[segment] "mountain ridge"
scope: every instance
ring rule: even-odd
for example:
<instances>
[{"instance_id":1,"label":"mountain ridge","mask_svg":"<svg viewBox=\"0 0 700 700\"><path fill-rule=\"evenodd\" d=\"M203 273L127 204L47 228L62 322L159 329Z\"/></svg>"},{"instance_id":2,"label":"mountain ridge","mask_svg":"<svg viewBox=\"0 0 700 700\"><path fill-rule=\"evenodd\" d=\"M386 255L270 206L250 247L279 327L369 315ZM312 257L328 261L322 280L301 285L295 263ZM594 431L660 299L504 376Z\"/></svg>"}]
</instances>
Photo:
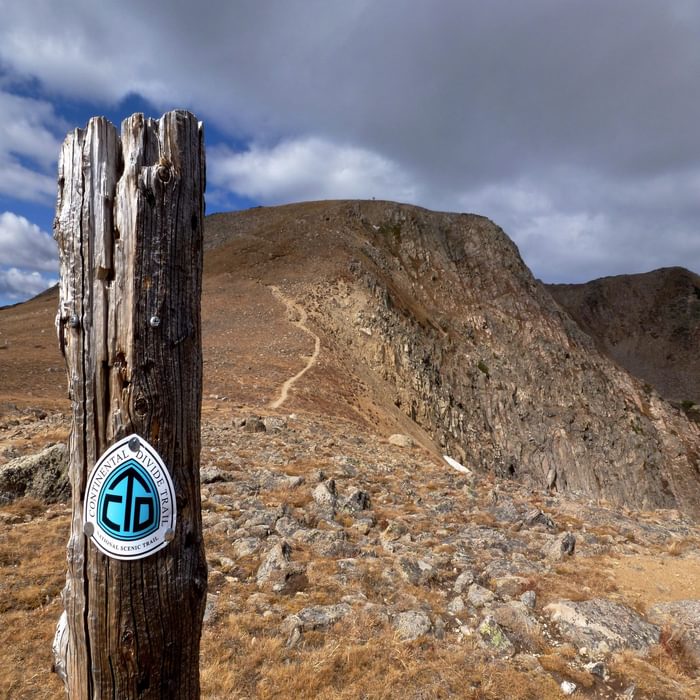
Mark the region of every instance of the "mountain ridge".
<instances>
[{"instance_id":1,"label":"mountain ridge","mask_svg":"<svg viewBox=\"0 0 700 700\"><path fill-rule=\"evenodd\" d=\"M546 285L548 289L557 301L596 342L600 349L633 374L656 388L662 396L677 403L687 401L700 404L700 359L696 350L700 344L700 275L681 267L674 266L631 275L608 276L581 284Z\"/></svg>"},{"instance_id":2,"label":"mountain ridge","mask_svg":"<svg viewBox=\"0 0 700 700\"><path fill-rule=\"evenodd\" d=\"M289 297L304 305L323 341L348 367L336 374L362 376L350 403L367 404L370 422L379 405L390 403L433 439L439 450L450 450L462 461L498 475L523 479L526 483L641 506L679 507L695 511L700 500L697 476L698 432L685 417L599 351L595 342L550 295L525 266L514 243L492 221L476 215L431 212L421 208L378 201L334 201L257 209L237 214L218 214L213 220L216 251L207 269L214 277L231 270L264 286L285 278Z\"/></svg>"}]
</instances>

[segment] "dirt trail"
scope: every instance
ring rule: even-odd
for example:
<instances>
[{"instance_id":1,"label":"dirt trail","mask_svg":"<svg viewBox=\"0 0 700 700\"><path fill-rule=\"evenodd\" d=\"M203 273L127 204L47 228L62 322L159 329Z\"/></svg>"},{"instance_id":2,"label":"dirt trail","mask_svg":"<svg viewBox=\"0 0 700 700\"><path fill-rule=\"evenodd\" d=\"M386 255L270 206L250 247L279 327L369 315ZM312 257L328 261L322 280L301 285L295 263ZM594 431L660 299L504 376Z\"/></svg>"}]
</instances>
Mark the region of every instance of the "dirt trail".
<instances>
[{"instance_id":1,"label":"dirt trail","mask_svg":"<svg viewBox=\"0 0 700 700\"><path fill-rule=\"evenodd\" d=\"M305 367L296 374L285 381L282 386L278 398L269 404L269 408L276 409L282 406L288 397L289 390L303 375L317 363L318 358L320 351L320 338L305 325L308 318L306 311L300 306L285 296L283 292L277 287L272 285L269 287L276 299L283 303L291 315L298 315L299 319L289 321L299 328L313 337L315 341L314 350Z\"/></svg>"}]
</instances>

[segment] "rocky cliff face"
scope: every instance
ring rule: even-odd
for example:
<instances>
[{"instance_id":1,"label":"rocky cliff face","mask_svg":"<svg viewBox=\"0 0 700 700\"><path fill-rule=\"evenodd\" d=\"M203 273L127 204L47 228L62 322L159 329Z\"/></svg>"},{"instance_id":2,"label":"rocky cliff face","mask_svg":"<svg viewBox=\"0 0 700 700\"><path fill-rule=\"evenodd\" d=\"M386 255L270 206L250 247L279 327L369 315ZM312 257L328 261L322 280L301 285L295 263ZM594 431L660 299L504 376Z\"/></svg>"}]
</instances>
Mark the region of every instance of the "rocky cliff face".
<instances>
[{"instance_id":1,"label":"rocky cliff face","mask_svg":"<svg viewBox=\"0 0 700 700\"><path fill-rule=\"evenodd\" d=\"M688 270L677 268L666 268L643 274L609 277L574 285L549 285L548 290L557 301L596 342L600 349L633 374L653 386L666 398L680 403L689 402L700 403L700 276Z\"/></svg>"},{"instance_id":2,"label":"rocky cliff face","mask_svg":"<svg viewBox=\"0 0 700 700\"><path fill-rule=\"evenodd\" d=\"M212 230L217 246L229 241L217 258L217 266L226 266L226 250L235 252L239 274L255 274L264 282L283 280L289 293L306 309L325 346L353 373L358 402L376 411L392 403L432 437L440 447L470 467L561 492L590 496L638 507L679 507L693 513L700 512L699 427L599 352L595 344L558 305L524 265L513 242L492 222L475 215L435 213L413 207L377 202L338 202L258 210L214 219Z\"/></svg>"}]
</instances>

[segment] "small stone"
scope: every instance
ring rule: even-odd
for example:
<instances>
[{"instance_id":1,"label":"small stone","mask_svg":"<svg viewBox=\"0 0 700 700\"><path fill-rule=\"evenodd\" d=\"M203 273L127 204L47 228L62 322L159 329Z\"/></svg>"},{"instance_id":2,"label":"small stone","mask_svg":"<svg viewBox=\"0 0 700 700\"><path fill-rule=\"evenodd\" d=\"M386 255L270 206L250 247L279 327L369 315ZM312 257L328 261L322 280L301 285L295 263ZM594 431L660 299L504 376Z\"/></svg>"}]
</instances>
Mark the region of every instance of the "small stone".
<instances>
[{"instance_id":1,"label":"small stone","mask_svg":"<svg viewBox=\"0 0 700 700\"><path fill-rule=\"evenodd\" d=\"M251 433L266 432L266 428L265 424L260 417L256 416L250 416L244 419L242 426L243 432Z\"/></svg>"},{"instance_id":2,"label":"small stone","mask_svg":"<svg viewBox=\"0 0 700 700\"><path fill-rule=\"evenodd\" d=\"M432 624L429 617L425 612L418 610L411 610L397 614L394 619L393 624L400 638L405 641L412 641L425 634L429 633L432 628Z\"/></svg>"},{"instance_id":3,"label":"small stone","mask_svg":"<svg viewBox=\"0 0 700 700\"><path fill-rule=\"evenodd\" d=\"M512 598L518 595L528 583L527 579L519 576L511 575L503 577L498 577L492 580L491 583L497 595L503 598Z\"/></svg>"},{"instance_id":4,"label":"small stone","mask_svg":"<svg viewBox=\"0 0 700 700\"><path fill-rule=\"evenodd\" d=\"M361 490L354 490L350 496L348 497L343 505L345 509L354 512L366 510L370 508L370 499L369 494Z\"/></svg>"},{"instance_id":5,"label":"small stone","mask_svg":"<svg viewBox=\"0 0 700 700\"><path fill-rule=\"evenodd\" d=\"M295 614L288 616L283 623L282 630L289 632L295 628L299 629L301 632L326 628L348 615L351 611L351 607L346 603L341 603L334 605L321 605L305 608Z\"/></svg>"},{"instance_id":6,"label":"small stone","mask_svg":"<svg viewBox=\"0 0 700 700\"><path fill-rule=\"evenodd\" d=\"M461 596L457 596L452 599L448 605L448 612L453 615L457 615L462 612L465 608L465 604L463 599Z\"/></svg>"},{"instance_id":7,"label":"small stone","mask_svg":"<svg viewBox=\"0 0 700 700\"><path fill-rule=\"evenodd\" d=\"M320 483L312 492L312 496L314 500L320 507L328 509L334 509L337 502L337 495L335 482L333 479Z\"/></svg>"},{"instance_id":8,"label":"small stone","mask_svg":"<svg viewBox=\"0 0 700 700\"><path fill-rule=\"evenodd\" d=\"M227 482L232 481L232 476L230 473L215 467L207 467L200 470L200 482L203 484L207 484Z\"/></svg>"},{"instance_id":9,"label":"small stone","mask_svg":"<svg viewBox=\"0 0 700 700\"><path fill-rule=\"evenodd\" d=\"M602 679L605 679L607 675L605 664L600 661L595 662L590 662L585 665L585 669L590 673Z\"/></svg>"},{"instance_id":10,"label":"small stone","mask_svg":"<svg viewBox=\"0 0 700 700\"><path fill-rule=\"evenodd\" d=\"M259 587L269 584L273 586L285 580L289 565L291 554L291 548L287 542L283 541L274 545L267 554L257 571L256 576L256 581Z\"/></svg>"},{"instance_id":11,"label":"small stone","mask_svg":"<svg viewBox=\"0 0 700 700\"><path fill-rule=\"evenodd\" d=\"M414 445L414 441L410 436L403 434L392 434L388 439L388 443L402 448L412 448Z\"/></svg>"},{"instance_id":12,"label":"small stone","mask_svg":"<svg viewBox=\"0 0 700 700\"><path fill-rule=\"evenodd\" d=\"M262 419L266 431L270 433L278 433L283 431L287 426L287 421L285 418L277 416L268 416Z\"/></svg>"},{"instance_id":13,"label":"small stone","mask_svg":"<svg viewBox=\"0 0 700 700\"><path fill-rule=\"evenodd\" d=\"M408 532L408 529L405 524L399 521L390 521L380 536L381 540L385 542L389 542L397 540Z\"/></svg>"},{"instance_id":14,"label":"small stone","mask_svg":"<svg viewBox=\"0 0 700 700\"><path fill-rule=\"evenodd\" d=\"M671 602L658 603L651 607L648 613L648 619L652 622L663 626L670 630L679 648L690 663L700 670L700 600L680 600Z\"/></svg>"},{"instance_id":15,"label":"small stone","mask_svg":"<svg viewBox=\"0 0 700 700\"><path fill-rule=\"evenodd\" d=\"M453 588L456 593L462 593L469 586L474 582L474 577L472 571L466 570L459 575L455 581Z\"/></svg>"},{"instance_id":16,"label":"small stone","mask_svg":"<svg viewBox=\"0 0 700 700\"><path fill-rule=\"evenodd\" d=\"M68 478L68 452L66 446L62 444L56 444L35 455L18 457L0 467L0 503L9 502L23 496L30 496L46 502L66 501L70 496L70 484Z\"/></svg>"},{"instance_id":17,"label":"small stone","mask_svg":"<svg viewBox=\"0 0 700 700\"><path fill-rule=\"evenodd\" d=\"M512 656L515 652L514 646L498 623L490 616L487 616L478 627L478 631L484 643L502 656Z\"/></svg>"},{"instance_id":18,"label":"small stone","mask_svg":"<svg viewBox=\"0 0 700 700\"><path fill-rule=\"evenodd\" d=\"M207 625L214 621L216 616L218 601L218 595L208 593L206 603L204 615L203 620L203 624Z\"/></svg>"},{"instance_id":19,"label":"small stone","mask_svg":"<svg viewBox=\"0 0 700 700\"><path fill-rule=\"evenodd\" d=\"M480 608L492 602L495 596L493 592L475 583L474 583L469 586L467 598L469 602L475 607Z\"/></svg>"},{"instance_id":20,"label":"small stone","mask_svg":"<svg viewBox=\"0 0 700 700\"><path fill-rule=\"evenodd\" d=\"M551 517L539 509L536 509L529 511L525 517L525 524L532 527L539 525L548 530L555 530L556 527Z\"/></svg>"},{"instance_id":21,"label":"small stone","mask_svg":"<svg viewBox=\"0 0 700 700\"><path fill-rule=\"evenodd\" d=\"M407 582L415 586L426 585L432 581L436 576L436 571L430 564L422 560L405 557L401 557L396 565L399 575Z\"/></svg>"},{"instance_id":22,"label":"small stone","mask_svg":"<svg viewBox=\"0 0 700 700\"><path fill-rule=\"evenodd\" d=\"M575 550L576 540L575 536L572 533L568 532L561 538L561 551L563 555L572 556Z\"/></svg>"},{"instance_id":23,"label":"small stone","mask_svg":"<svg viewBox=\"0 0 700 700\"><path fill-rule=\"evenodd\" d=\"M236 558L241 558L257 552L261 547L261 539L254 537L247 537L235 541L233 545L233 552Z\"/></svg>"},{"instance_id":24,"label":"small stone","mask_svg":"<svg viewBox=\"0 0 700 700\"><path fill-rule=\"evenodd\" d=\"M528 590L523 593L520 597L520 601L526 605L530 609L534 609L536 604L536 592L533 590Z\"/></svg>"},{"instance_id":25,"label":"small stone","mask_svg":"<svg viewBox=\"0 0 700 700\"><path fill-rule=\"evenodd\" d=\"M574 694L577 688L576 684L570 681L561 681L560 688L564 695L569 696Z\"/></svg>"}]
</instances>

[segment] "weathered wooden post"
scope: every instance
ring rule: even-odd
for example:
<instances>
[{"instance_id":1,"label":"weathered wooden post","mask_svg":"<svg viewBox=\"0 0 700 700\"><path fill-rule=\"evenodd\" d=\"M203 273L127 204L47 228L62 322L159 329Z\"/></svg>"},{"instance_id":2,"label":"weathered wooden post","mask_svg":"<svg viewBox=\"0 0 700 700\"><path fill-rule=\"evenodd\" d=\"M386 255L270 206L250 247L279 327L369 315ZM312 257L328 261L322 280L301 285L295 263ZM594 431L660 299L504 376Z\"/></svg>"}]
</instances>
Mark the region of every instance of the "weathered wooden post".
<instances>
[{"instance_id":1,"label":"weathered wooden post","mask_svg":"<svg viewBox=\"0 0 700 700\"><path fill-rule=\"evenodd\" d=\"M69 133L61 149L58 171L58 197L54 233L60 252L60 301L57 323L59 341L66 360L73 417L70 448L72 495L72 528L67 552L68 570L64 598L67 642L55 665L64 669L70 699L199 699L199 649L207 579L202 532L199 484L201 385L202 377L200 313L205 165L202 127L191 113L174 110L156 121L137 114L123 121L121 134L104 118L92 118L86 129Z\"/></svg>"}]
</instances>

